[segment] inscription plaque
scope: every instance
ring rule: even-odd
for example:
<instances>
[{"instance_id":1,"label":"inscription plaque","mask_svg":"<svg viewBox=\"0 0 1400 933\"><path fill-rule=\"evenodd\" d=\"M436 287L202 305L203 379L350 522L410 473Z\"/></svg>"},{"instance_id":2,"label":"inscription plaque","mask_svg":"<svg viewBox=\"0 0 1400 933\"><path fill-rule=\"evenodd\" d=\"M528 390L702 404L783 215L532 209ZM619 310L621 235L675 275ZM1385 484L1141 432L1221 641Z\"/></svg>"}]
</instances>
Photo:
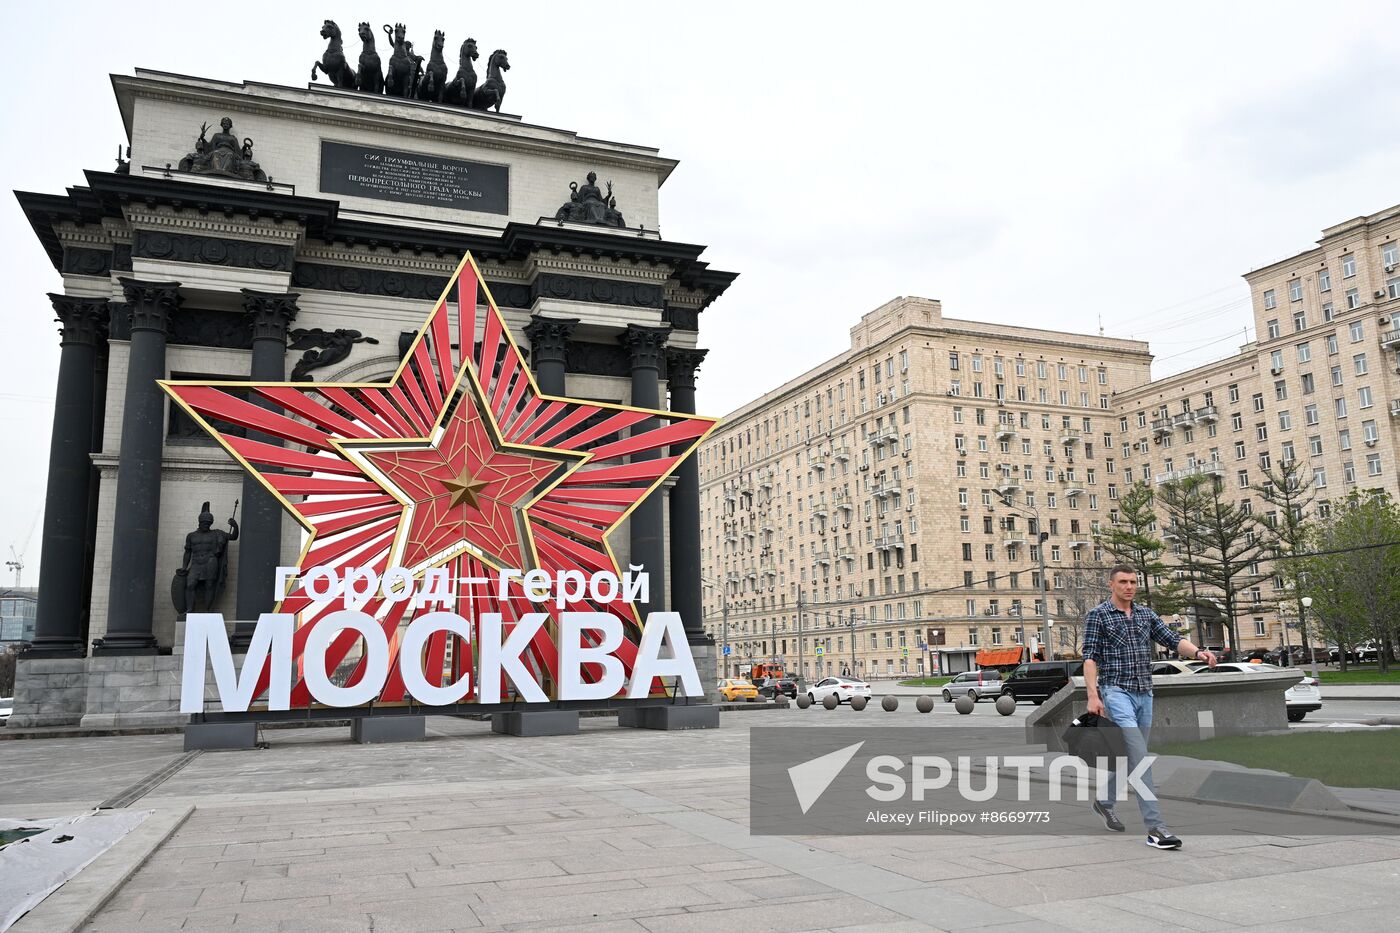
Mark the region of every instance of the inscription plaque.
<instances>
[{"instance_id":1,"label":"inscription plaque","mask_svg":"<svg viewBox=\"0 0 1400 933\"><path fill-rule=\"evenodd\" d=\"M508 167L458 160L437 155L323 141L321 145L320 188L322 192L498 214L508 214Z\"/></svg>"}]
</instances>

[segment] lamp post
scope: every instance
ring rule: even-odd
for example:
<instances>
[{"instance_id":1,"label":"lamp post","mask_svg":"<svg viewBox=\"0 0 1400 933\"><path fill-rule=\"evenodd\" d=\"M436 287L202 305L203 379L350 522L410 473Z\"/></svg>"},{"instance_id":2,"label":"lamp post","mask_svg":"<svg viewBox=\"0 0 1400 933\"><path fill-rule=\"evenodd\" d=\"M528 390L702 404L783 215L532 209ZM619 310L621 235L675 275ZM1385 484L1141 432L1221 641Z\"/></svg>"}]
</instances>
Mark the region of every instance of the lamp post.
<instances>
[{"instance_id":1,"label":"lamp post","mask_svg":"<svg viewBox=\"0 0 1400 933\"><path fill-rule=\"evenodd\" d=\"M1028 505L1016 505L1008 496L1002 498L1003 504L1014 511L1020 511L1023 516L1028 512L1034 515L1038 531L1037 538L1037 551L1039 558L1039 566L1041 601L1041 641L1045 646L1046 660L1050 660L1049 636L1051 623L1048 606L1048 584L1045 559L1045 546L1050 534L1044 530L1042 520L1037 507Z\"/></svg>"},{"instance_id":2,"label":"lamp post","mask_svg":"<svg viewBox=\"0 0 1400 933\"><path fill-rule=\"evenodd\" d=\"M722 677L729 678L729 658L727 652L729 646L728 639L728 628L729 606L726 586L720 581L708 579L701 577L702 586L717 587L721 595L722 634L721 643L721 656L723 668Z\"/></svg>"},{"instance_id":3,"label":"lamp post","mask_svg":"<svg viewBox=\"0 0 1400 933\"><path fill-rule=\"evenodd\" d=\"M1302 608L1301 625L1301 637L1308 646L1313 680L1319 680L1319 676L1314 645L1308 634L1307 619L1307 614L1313 602L1312 597L1306 596L1301 599Z\"/></svg>"}]
</instances>

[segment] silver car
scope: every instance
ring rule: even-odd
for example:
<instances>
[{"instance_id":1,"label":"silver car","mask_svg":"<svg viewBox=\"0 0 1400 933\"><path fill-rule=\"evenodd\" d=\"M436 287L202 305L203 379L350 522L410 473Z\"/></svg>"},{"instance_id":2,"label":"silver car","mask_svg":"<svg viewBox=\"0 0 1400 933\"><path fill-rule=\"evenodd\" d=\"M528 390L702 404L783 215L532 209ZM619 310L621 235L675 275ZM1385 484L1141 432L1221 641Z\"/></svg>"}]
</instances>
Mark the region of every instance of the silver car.
<instances>
[{"instance_id":1,"label":"silver car","mask_svg":"<svg viewBox=\"0 0 1400 933\"><path fill-rule=\"evenodd\" d=\"M1003 687L1000 670L982 670L960 673L945 685L941 694L946 702L951 702L964 695L970 696L975 702L984 697L996 698L1001 695Z\"/></svg>"}]
</instances>

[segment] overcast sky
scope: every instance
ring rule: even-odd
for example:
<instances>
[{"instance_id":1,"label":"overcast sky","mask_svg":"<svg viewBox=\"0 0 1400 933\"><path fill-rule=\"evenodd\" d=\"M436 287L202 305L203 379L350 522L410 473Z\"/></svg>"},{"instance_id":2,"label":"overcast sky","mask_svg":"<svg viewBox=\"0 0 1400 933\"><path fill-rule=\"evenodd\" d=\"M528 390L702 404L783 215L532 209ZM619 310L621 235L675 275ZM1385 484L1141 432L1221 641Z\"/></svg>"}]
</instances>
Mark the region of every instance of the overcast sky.
<instances>
[{"instance_id":1,"label":"overcast sky","mask_svg":"<svg viewBox=\"0 0 1400 933\"><path fill-rule=\"evenodd\" d=\"M669 239L708 245L707 260L742 277L702 318L702 344L712 349L699 381L702 412L720 415L844 349L858 316L899 294L940 299L948 316L1087 332L1150 340L1161 376L1235 351L1251 321L1242 273L1311 246L1324 226L1400 202L1400 85L1395 51L1400 5L1377 3L992 4L530 3L244 3L129 6L107 3L11 4L0 167L6 187L56 193L83 182L83 169L110 170L123 133L107 75L141 67L220 79L303 85L321 52L320 20L330 16L350 35L358 21L403 21L424 47L434 28L446 31L449 49L471 34L483 50L510 50L509 112L589 136L656 146L682 163L661 191L661 232ZM0 211L7 304L0 350L1 551L24 551L26 585L37 584L46 463L59 347L47 293L62 286L13 199Z\"/></svg>"}]
</instances>

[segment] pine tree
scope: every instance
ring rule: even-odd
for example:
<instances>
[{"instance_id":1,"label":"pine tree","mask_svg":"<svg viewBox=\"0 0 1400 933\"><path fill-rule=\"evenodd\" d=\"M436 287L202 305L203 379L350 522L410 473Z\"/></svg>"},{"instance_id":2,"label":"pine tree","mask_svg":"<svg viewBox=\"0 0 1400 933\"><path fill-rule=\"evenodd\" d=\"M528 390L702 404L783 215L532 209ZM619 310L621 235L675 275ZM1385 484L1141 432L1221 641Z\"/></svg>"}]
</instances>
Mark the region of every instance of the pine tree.
<instances>
[{"instance_id":1,"label":"pine tree","mask_svg":"<svg viewBox=\"0 0 1400 933\"><path fill-rule=\"evenodd\" d=\"M1256 584L1258 578L1250 569L1260 556L1254 534L1254 518L1235 503L1227 501L1223 495L1223 484L1208 475L1198 474L1165 485L1161 497L1163 504L1171 515L1174 530L1182 547L1182 567L1192 585L1196 607L1216 601L1222 607L1232 655L1238 657L1240 649L1237 621L1240 593Z\"/></svg>"},{"instance_id":2,"label":"pine tree","mask_svg":"<svg viewBox=\"0 0 1400 933\"><path fill-rule=\"evenodd\" d=\"M1141 601L1163 617L1178 612L1182 604L1181 587L1172 579L1170 566L1162 559L1167 546L1155 533L1156 517L1154 492L1146 482L1137 482L1127 489L1118 501L1118 520L1101 534L1099 544L1116 562L1129 564L1137 568L1143 576ZM1152 580L1159 577L1163 582L1154 588Z\"/></svg>"},{"instance_id":3,"label":"pine tree","mask_svg":"<svg viewBox=\"0 0 1400 933\"><path fill-rule=\"evenodd\" d=\"M1291 556L1306 551L1310 510L1316 495L1312 479L1294 459L1282 460L1276 470L1263 469L1264 482L1251 488L1263 498L1266 511L1255 516L1255 527L1261 541L1261 554L1270 561L1274 573L1282 582L1286 596L1281 594L1280 602L1287 598L1301 625L1300 641L1306 656L1310 646L1306 615L1302 602L1310 583L1302 578L1303 566Z\"/></svg>"}]
</instances>

